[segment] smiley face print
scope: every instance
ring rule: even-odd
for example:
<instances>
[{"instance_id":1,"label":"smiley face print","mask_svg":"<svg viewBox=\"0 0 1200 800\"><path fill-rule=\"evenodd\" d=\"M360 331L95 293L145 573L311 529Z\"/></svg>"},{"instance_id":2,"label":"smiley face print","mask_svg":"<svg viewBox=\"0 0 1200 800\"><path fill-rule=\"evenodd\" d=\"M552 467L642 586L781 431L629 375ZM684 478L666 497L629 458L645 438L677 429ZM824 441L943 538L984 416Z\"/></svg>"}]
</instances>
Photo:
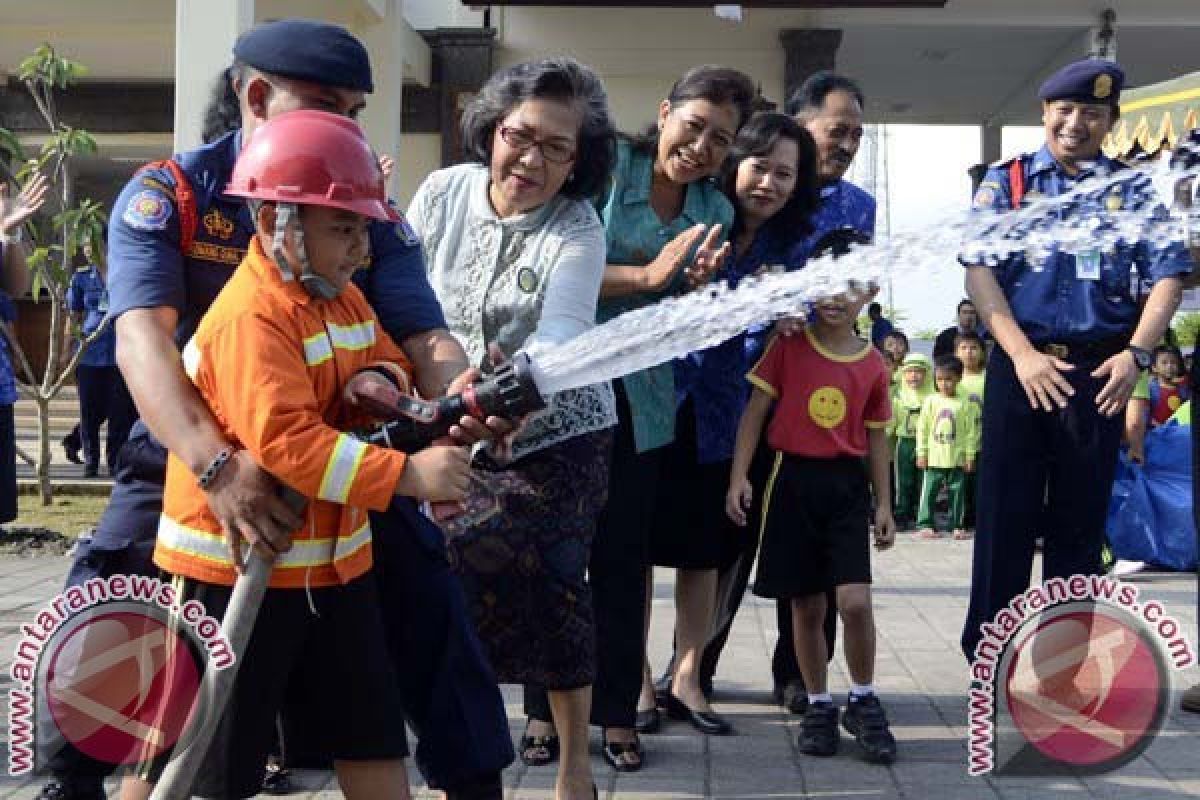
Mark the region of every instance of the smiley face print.
<instances>
[{"instance_id":1,"label":"smiley face print","mask_svg":"<svg viewBox=\"0 0 1200 800\"><path fill-rule=\"evenodd\" d=\"M816 389L810 397L808 408L811 419L819 426L826 429L833 429L845 420L847 406L844 394L836 387L827 386Z\"/></svg>"}]
</instances>

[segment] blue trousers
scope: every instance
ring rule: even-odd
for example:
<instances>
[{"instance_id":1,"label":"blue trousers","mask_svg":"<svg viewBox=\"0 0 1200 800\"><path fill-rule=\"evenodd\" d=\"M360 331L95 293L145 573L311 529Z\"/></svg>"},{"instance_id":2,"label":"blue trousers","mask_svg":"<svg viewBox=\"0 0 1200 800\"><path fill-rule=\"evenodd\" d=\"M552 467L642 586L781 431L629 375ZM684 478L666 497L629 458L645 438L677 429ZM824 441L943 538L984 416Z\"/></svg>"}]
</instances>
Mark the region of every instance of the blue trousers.
<instances>
[{"instance_id":1,"label":"blue trousers","mask_svg":"<svg viewBox=\"0 0 1200 800\"><path fill-rule=\"evenodd\" d=\"M1043 579L1100 573L1104 530L1124 415L1105 417L1099 413L1094 399L1106 381L1089 376L1099 361L1074 363L1075 370L1065 373L1075 392L1065 409L1049 412L1032 409L1007 354L997 347L990 358L986 377L982 448L978 473L976 530L969 608L961 640L962 651L970 662L981 635L980 627L1030 585L1035 537L1044 536Z\"/></svg>"},{"instance_id":2,"label":"blue trousers","mask_svg":"<svg viewBox=\"0 0 1200 800\"><path fill-rule=\"evenodd\" d=\"M458 581L449 571L442 533L407 500L397 500L386 513L372 515L377 575L390 649L399 676L407 720L417 735L416 763L430 787L446 789L475 785L502 771L514 758L503 700L469 618ZM78 550L66 585L78 585L98 575L159 573L151 561L161 504L166 453L139 422L120 454L112 498L89 545ZM112 767L91 760L72 748L51 756L45 764L57 776L77 779L110 774ZM310 732L288 729L288 749L295 734L297 750L304 751Z\"/></svg>"},{"instance_id":3,"label":"blue trousers","mask_svg":"<svg viewBox=\"0 0 1200 800\"><path fill-rule=\"evenodd\" d=\"M107 420L108 426L105 447L106 460L110 475L115 475L117 455L129 435L131 427L136 419L136 409L119 371L116 366L100 366L78 365L76 375L80 409L80 436L86 464L94 469L100 463L100 447L99 428Z\"/></svg>"}]
</instances>

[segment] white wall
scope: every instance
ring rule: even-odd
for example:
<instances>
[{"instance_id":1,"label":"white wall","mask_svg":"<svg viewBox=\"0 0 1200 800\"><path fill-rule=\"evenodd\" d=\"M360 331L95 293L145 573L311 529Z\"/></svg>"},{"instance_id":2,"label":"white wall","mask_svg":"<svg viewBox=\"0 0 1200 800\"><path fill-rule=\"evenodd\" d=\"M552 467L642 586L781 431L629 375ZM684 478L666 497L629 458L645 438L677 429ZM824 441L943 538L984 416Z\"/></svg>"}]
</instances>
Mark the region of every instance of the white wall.
<instances>
[{"instance_id":1,"label":"white wall","mask_svg":"<svg viewBox=\"0 0 1200 800\"><path fill-rule=\"evenodd\" d=\"M408 133L403 135L397 160L397 188L393 196L402 209L407 207L415 191L428 174L440 167L441 155L441 137L437 134L418 134Z\"/></svg>"}]
</instances>

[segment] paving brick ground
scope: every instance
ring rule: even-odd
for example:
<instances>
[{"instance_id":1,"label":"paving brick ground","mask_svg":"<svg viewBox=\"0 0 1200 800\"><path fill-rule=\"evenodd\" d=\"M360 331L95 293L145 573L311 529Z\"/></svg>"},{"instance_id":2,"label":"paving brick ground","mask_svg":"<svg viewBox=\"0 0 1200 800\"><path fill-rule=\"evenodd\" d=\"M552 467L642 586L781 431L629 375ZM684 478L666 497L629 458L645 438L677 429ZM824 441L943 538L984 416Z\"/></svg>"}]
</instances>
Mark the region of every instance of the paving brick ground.
<instances>
[{"instance_id":1,"label":"paving brick ground","mask_svg":"<svg viewBox=\"0 0 1200 800\"><path fill-rule=\"evenodd\" d=\"M643 772L617 776L599 757L599 731L593 731L594 766L602 797L627 799L710 798L726 800L917 798L939 800L1082 798L1200 798L1200 716L1178 711L1178 690L1200 680L1200 668L1174 674L1176 692L1162 733L1136 761L1114 774L1084 778L968 777L965 738L967 671L956 644L965 610L970 543L916 541L903 537L895 549L876 558L876 605L880 629L878 681L900 742L900 760L891 767L866 766L857 757L854 744L844 736L840 755L824 761L799 755L793 746L798 721L770 703L769 651L776 635L773 606L751 598L739 616L717 678L715 706L736 724L737 736L706 739L681 723L668 723L660 734L645 738L649 760ZM57 590L67 567L64 558L0 560L0 659L5 664L4 691L18 625ZM1144 596L1159 600L1196 634L1196 582L1192 576L1155 574L1138 581ZM656 669L666 660L672 620L671 573L658 572L651 649ZM553 768L527 769L517 765L505 775L508 799L552 798ZM296 777L304 789L294 797L331 798L340 796L330 774L308 772ZM0 800L28 800L37 794L38 781L26 778L0 778ZM514 737L522 727L519 691L505 689ZM832 687L845 691L846 677L840 656L835 662ZM421 788L418 797L436 796Z\"/></svg>"}]
</instances>

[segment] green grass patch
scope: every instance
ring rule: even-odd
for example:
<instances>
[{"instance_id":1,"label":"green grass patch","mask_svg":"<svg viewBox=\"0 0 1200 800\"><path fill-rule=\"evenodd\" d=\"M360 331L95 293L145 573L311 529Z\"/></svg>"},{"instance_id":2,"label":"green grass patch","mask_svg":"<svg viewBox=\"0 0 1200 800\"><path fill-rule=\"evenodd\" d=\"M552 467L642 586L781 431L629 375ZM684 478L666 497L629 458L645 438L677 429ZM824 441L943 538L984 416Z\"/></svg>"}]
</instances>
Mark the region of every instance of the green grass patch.
<instances>
[{"instance_id":1,"label":"green grass patch","mask_svg":"<svg viewBox=\"0 0 1200 800\"><path fill-rule=\"evenodd\" d=\"M23 494L18 497L18 518L8 526L22 528L42 528L57 532L71 539L95 525L108 502L108 495L60 495L55 497L51 505L43 506L39 496Z\"/></svg>"}]
</instances>

